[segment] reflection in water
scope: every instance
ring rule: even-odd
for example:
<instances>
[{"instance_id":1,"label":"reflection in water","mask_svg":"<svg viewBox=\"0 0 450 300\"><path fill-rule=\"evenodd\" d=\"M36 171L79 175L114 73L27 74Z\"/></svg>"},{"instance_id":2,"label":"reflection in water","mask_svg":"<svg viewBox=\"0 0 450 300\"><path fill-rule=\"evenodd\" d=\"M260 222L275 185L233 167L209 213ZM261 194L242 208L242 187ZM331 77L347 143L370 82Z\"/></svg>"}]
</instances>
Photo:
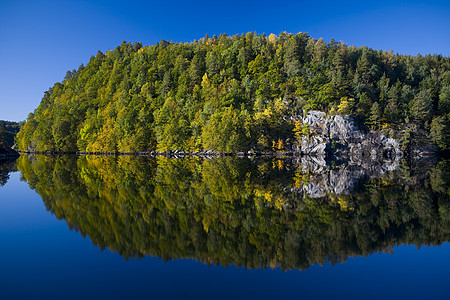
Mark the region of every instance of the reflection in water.
<instances>
[{"instance_id":1,"label":"reflection in water","mask_svg":"<svg viewBox=\"0 0 450 300\"><path fill-rule=\"evenodd\" d=\"M9 173L17 171L16 165L15 163L16 157L9 159L0 159L0 187L6 184L9 179Z\"/></svg>"},{"instance_id":2,"label":"reflection in water","mask_svg":"<svg viewBox=\"0 0 450 300\"><path fill-rule=\"evenodd\" d=\"M396 244L437 245L450 240L450 205L449 166L445 160L423 172L399 166L395 171L384 171L371 174L344 166L330 166L313 171L305 167L306 161L261 160L256 162L246 159L226 157L209 160L197 158L171 159L161 157L150 159L126 156L115 157L95 156L28 157L22 155L16 163L28 185L40 194L47 208L59 219L64 219L72 229L89 236L94 244L117 252L126 258L148 255L158 256L165 260L177 258L193 258L209 264L236 265L251 268L279 266L283 269L305 269L314 264L344 262L348 257L382 251L389 252Z\"/></svg>"}]
</instances>

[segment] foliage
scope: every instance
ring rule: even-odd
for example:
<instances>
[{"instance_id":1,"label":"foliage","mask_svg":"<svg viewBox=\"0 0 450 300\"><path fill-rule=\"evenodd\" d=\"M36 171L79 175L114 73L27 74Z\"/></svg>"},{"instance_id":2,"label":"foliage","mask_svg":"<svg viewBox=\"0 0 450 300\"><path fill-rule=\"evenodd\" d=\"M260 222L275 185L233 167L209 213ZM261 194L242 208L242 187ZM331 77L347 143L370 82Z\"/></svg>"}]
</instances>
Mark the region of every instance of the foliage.
<instances>
[{"instance_id":1,"label":"foliage","mask_svg":"<svg viewBox=\"0 0 450 300\"><path fill-rule=\"evenodd\" d=\"M3 148L7 147L7 137L6 130L2 127L0 127L0 147L4 147Z\"/></svg>"},{"instance_id":2,"label":"foliage","mask_svg":"<svg viewBox=\"0 0 450 300\"><path fill-rule=\"evenodd\" d=\"M0 147L6 147L4 148L12 147L14 144L14 138L17 133L20 129L21 124L19 123L7 121L1 121L0 119Z\"/></svg>"},{"instance_id":3,"label":"foliage","mask_svg":"<svg viewBox=\"0 0 450 300\"><path fill-rule=\"evenodd\" d=\"M15 140L20 150L53 151L124 152L145 151L151 149L163 151L177 149L191 151L205 149L220 151L236 151L254 149L271 150L273 141L283 140L287 149L295 142L292 121L301 114L301 110L316 109L331 113L352 114L377 128L384 123L398 124L407 119L416 122L429 132L432 119L450 114L450 59L441 55L413 56L403 55L333 42L326 43L321 39L317 40L304 33L292 34L282 32L279 36L250 33L239 35L206 37L190 43L175 43L162 40L155 45L143 47L140 43L123 43L116 48L92 57L87 65L68 72L63 81L57 83L46 92L38 108L30 116ZM438 143L448 148L448 143Z\"/></svg>"},{"instance_id":4,"label":"foliage","mask_svg":"<svg viewBox=\"0 0 450 300\"><path fill-rule=\"evenodd\" d=\"M450 147L450 123L447 117L445 116L441 116L439 117L435 117L431 123L431 125L430 134L433 141L441 148L445 149L449 149Z\"/></svg>"}]
</instances>

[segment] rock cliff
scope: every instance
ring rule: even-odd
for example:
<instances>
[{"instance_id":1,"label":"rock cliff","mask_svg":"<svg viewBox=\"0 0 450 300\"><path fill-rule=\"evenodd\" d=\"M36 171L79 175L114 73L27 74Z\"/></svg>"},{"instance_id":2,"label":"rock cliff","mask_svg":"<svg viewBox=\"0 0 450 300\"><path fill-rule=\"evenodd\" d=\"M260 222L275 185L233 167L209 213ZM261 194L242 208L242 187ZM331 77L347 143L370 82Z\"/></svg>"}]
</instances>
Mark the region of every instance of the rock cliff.
<instances>
[{"instance_id":1,"label":"rock cliff","mask_svg":"<svg viewBox=\"0 0 450 300\"><path fill-rule=\"evenodd\" d=\"M323 112L315 111L310 111L301 120L306 132L302 135L300 144L295 150L300 152L304 155L324 156L333 155L339 157L349 157L355 159L385 159L398 160L403 157L399 142L380 133L375 131L364 132L359 129L353 117L340 115L328 116Z\"/></svg>"}]
</instances>

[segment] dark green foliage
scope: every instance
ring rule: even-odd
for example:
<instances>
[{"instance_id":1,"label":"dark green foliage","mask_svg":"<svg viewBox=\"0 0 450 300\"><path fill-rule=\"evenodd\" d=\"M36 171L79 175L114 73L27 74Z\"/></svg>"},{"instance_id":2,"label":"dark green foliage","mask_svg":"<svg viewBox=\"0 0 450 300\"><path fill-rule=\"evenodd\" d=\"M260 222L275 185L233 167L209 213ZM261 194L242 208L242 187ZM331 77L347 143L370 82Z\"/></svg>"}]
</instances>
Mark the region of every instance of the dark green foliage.
<instances>
[{"instance_id":1,"label":"dark green foliage","mask_svg":"<svg viewBox=\"0 0 450 300\"><path fill-rule=\"evenodd\" d=\"M6 131L1 125L0 127L0 147L7 147L7 136Z\"/></svg>"},{"instance_id":2,"label":"dark green foliage","mask_svg":"<svg viewBox=\"0 0 450 300\"><path fill-rule=\"evenodd\" d=\"M450 85L446 86L443 86L440 92L438 106L439 112L442 114L449 114L450 112Z\"/></svg>"},{"instance_id":3,"label":"dark green foliage","mask_svg":"<svg viewBox=\"0 0 450 300\"><path fill-rule=\"evenodd\" d=\"M412 102L410 103L411 107L410 110L411 112L411 116L418 121L428 121L430 118L432 114L432 99L430 93L429 93L425 90L421 90L414 98Z\"/></svg>"},{"instance_id":4,"label":"dark green foliage","mask_svg":"<svg viewBox=\"0 0 450 300\"><path fill-rule=\"evenodd\" d=\"M62 83L57 83L45 93L40 105L29 117L16 139L19 149L45 151L114 151L125 152L180 149L192 151L208 148L219 151L248 150L257 144L266 150L270 150L274 141L283 140L292 135L291 117L299 115L301 109L309 110L314 109L332 113L348 112L354 114L360 120L379 128L387 124L403 124L405 119L415 123L429 132L432 119L448 115L450 107L450 59L439 55L415 56L395 55L391 52L373 50L366 47L355 48L333 41L327 44L322 39L316 40L304 33L292 34L284 32L277 37L273 34L268 36L250 33L228 37L224 34L213 38L206 37L190 43L171 43L163 40L155 45L143 47L138 43L133 44L124 42L115 49L92 57L87 65L68 72ZM286 123L270 127L274 123L263 121L272 117L268 115L278 100L285 101L287 107L277 121ZM220 139L230 132L234 134L233 146L224 146L228 141L214 142L208 139L216 136L209 133L221 127ZM227 117L240 116L231 122ZM246 129L240 128L244 118Z\"/></svg>"},{"instance_id":5,"label":"dark green foliage","mask_svg":"<svg viewBox=\"0 0 450 300\"><path fill-rule=\"evenodd\" d=\"M447 116L439 116L434 118L431 124L430 134L432 139L440 148L445 149L449 149L450 147L450 123Z\"/></svg>"},{"instance_id":6,"label":"dark green foliage","mask_svg":"<svg viewBox=\"0 0 450 300\"><path fill-rule=\"evenodd\" d=\"M14 139L15 135L19 132L21 125L20 123L7 121L1 121L0 119L0 147L3 147L8 148L13 146L14 144Z\"/></svg>"},{"instance_id":7,"label":"dark green foliage","mask_svg":"<svg viewBox=\"0 0 450 300\"><path fill-rule=\"evenodd\" d=\"M381 121L381 110L379 105L378 102L375 102L372 106L371 110L370 111L370 122L372 126L373 129L378 129L379 126Z\"/></svg>"}]
</instances>

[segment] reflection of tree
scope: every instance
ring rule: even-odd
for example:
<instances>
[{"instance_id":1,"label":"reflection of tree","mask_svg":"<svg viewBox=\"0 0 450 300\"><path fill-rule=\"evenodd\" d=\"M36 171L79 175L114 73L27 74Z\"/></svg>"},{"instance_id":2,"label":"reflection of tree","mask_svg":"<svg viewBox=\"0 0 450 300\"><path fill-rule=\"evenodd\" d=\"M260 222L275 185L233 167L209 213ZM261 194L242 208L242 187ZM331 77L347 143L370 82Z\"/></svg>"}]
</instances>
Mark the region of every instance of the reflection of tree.
<instances>
[{"instance_id":1,"label":"reflection of tree","mask_svg":"<svg viewBox=\"0 0 450 300\"><path fill-rule=\"evenodd\" d=\"M0 186L2 186L6 184L9 179L9 173L12 172L17 171L17 169L15 166L15 158L11 159L0 159Z\"/></svg>"},{"instance_id":2,"label":"reflection of tree","mask_svg":"<svg viewBox=\"0 0 450 300\"><path fill-rule=\"evenodd\" d=\"M0 170L0 186L1 186L5 185L9 178L9 172L4 170Z\"/></svg>"},{"instance_id":3,"label":"reflection of tree","mask_svg":"<svg viewBox=\"0 0 450 300\"><path fill-rule=\"evenodd\" d=\"M377 251L390 251L393 246L403 243L420 245L439 244L450 239L449 165L444 161L421 176L421 180L414 181L411 175L407 178L399 172L368 181L363 190L352 194L330 194L321 198L310 198L298 188L300 177L306 180L292 164L290 169L275 167L281 164L266 161L260 163L230 157L204 161L198 158L175 159L159 158L150 160L134 157L75 157L66 156L54 158L39 156L33 159L23 156L18 159L18 167L31 187L37 190L49 210L59 219L65 219L71 228L87 236L102 249L106 247L128 258L154 254L164 259L179 258L194 258L206 263L228 265L233 264L250 268L276 266L286 269L296 268L305 269L314 263L341 262L350 256L370 254ZM313 181L312 174L307 179Z\"/></svg>"}]
</instances>

